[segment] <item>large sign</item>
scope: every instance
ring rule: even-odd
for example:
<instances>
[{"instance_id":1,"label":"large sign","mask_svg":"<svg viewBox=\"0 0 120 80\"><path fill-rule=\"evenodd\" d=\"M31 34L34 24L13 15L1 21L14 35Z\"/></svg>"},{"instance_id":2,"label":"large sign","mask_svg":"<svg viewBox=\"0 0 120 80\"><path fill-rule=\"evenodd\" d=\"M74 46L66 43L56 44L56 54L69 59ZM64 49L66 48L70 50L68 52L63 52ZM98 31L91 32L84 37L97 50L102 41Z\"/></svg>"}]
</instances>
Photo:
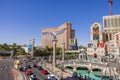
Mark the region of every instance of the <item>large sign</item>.
<instances>
[{"instance_id":1,"label":"large sign","mask_svg":"<svg viewBox=\"0 0 120 80\"><path fill-rule=\"evenodd\" d=\"M77 39L73 38L72 37L69 41L69 44L72 45L76 45L77 43Z\"/></svg>"},{"instance_id":2,"label":"large sign","mask_svg":"<svg viewBox=\"0 0 120 80\"><path fill-rule=\"evenodd\" d=\"M72 50L77 50L77 39L73 38L72 37L69 41L71 51Z\"/></svg>"},{"instance_id":3,"label":"large sign","mask_svg":"<svg viewBox=\"0 0 120 80\"><path fill-rule=\"evenodd\" d=\"M64 33L64 31L67 29L65 28L62 29L58 31L52 32L47 32L49 31L45 32L42 32L42 35L53 35L55 33L57 35Z\"/></svg>"},{"instance_id":4,"label":"large sign","mask_svg":"<svg viewBox=\"0 0 120 80\"><path fill-rule=\"evenodd\" d=\"M93 40L99 40L99 27L93 27Z\"/></svg>"},{"instance_id":5,"label":"large sign","mask_svg":"<svg viewBox=\"0 0 120 80\"><path fill-rule=\"evenodd\" d=\"M97 45L97 47L102 48L104 48L104 43L102 42L98 42Z\"/></svg>"},{"instance_id":6,"label":"large sign","mask_svg":"<svg viewBox=\"0 0 120 80\"><path fill-rule=\"evenodd\" d=\"M28 52L31 53L32 52L32 48L33 46L31 42L29 42L28 45Z\"/></svg>"}]
</instances>

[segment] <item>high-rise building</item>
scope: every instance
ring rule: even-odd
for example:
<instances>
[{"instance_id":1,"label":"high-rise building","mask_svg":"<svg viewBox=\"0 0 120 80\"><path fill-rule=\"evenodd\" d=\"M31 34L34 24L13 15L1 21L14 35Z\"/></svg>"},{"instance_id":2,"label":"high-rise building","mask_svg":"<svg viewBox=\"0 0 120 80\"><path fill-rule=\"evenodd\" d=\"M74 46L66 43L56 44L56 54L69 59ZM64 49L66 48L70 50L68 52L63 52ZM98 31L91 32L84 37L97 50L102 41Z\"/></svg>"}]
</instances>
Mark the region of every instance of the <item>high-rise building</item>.
<instances>
[{"instance_id":1,"label":"high-rise building","mask_svg":"<svg viewBox=\"0 0 120 80\"><path fill-rule=\"evenodd\" d=\"M109 41L114 39L114 34L118 32L120 32L120 15L112 15L108 16L103 16L103 29L104 27L103 40L104 42Z\"/></svg>"},{"instance_id":2,"label":"high-rise building","mask_svg":"<svg viewBox=\"0 0 120 80\"><path fill-rule=\"evenodd\" d=\"M41 40L42 38L41 42L42 40L41 44L42 42L42 47L45 48L46 46L51 47L53 47L53 41L52 43L53 38L53 34L56 35L57 40L56 47L62 47L62 43L65 43L65 49L70 49L70 47L69 40L72 39L70 38L75 36L74 33L75 35L75 30L72 30L71 28L71 24L72 23L68 22L66 23L65 23L57 27L53 28L42 28L42 36Z\"/></svg>"}]
</instances>

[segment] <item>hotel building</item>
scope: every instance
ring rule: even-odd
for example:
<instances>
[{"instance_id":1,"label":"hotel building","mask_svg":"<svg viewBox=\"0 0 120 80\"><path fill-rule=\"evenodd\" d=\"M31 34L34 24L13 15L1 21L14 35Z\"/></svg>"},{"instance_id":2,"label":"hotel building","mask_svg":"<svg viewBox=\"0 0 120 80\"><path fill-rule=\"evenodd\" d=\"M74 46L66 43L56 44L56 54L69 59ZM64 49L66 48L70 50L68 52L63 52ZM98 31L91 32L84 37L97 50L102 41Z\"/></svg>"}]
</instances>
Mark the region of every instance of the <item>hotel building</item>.
<instances>
[{"instance_id":1,"label":"hotel building","mask_svg":"<svg viewBox=\"0 0 120 80\"><path fill-rule=\"evenodd\" d=\"M106 51L104 51L108 54L115 53L117 52L115 50L118 48L116 47L112 48L114 47L110 45L113 45L114 38L116 33L120 32L120 15L111 15L109 16L103 16L103 30L104 28L103 36L103 40L106 46ZM114 49L114 53L113 51Z\"/></svg>"},{"instance_id":2,"label":"hotel building","mask_svg":"<svg viewBox=\"0 0 120 80\"><path fill-rule=\"evenodd\" d=\"M114 34L118 32L120 32L120 15L112 15L108 16L103 16L103 25L104 31L103 38L104 40L103 39L104 42L109 41L114 39Z\"/></svg>"},{"instance_id":3,"label":"hotel building","mask_svg":"<svg viewBox=\"0 0 120 80\"><path fill-rule=\"evenodd\" d=\"M66 23L65 23L57 27L53 28L42 28L42 36L41 40L42 38L41 42L42 40L41 44L42 42L42 47L45 48L46 46L51 47L53 47L53 41L52 43L53 38L53 34L56 35L57 43L56 42L56 47L62 47L62 43L65 43L65 49L70 49L69 39L70 41L70 39L75 37L75 30L72 30L71 28L71 24L72 23L68 22Z\"/></svg>"}]
</instances>

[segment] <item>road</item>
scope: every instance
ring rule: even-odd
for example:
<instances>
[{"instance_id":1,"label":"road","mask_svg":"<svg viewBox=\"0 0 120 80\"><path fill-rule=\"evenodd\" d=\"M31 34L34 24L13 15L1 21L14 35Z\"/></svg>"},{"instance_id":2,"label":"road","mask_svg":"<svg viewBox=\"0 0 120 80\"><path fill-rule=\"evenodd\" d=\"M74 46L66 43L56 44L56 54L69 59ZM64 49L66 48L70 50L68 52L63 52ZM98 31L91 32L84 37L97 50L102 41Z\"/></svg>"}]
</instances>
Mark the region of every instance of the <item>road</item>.
<instances>
[{"instance_id":1,"label":"road","mask_svg":"<svg viewBox=\"0 0 120 80\"><path fill-rule=\"evenodd\" d=\"M33 73L36 73L38 79L40 80L43 79L41 80L46 80L47 78L47 76L41 73L41 70L39 70L36 68L32 68Z\"/></svg>"},{"instance_id":2,"label":"road","mask_svg":"<svg viewBox=\"0 0 120 80\"><path fill-rule=\"evenodd\" d=\"M11 69L13 66L12 61L8 59L0 59L0 80L14 80L14 77L12 71L11 73Z\"/></svg>"},{"instance_id":3,"label":"road","mask_svg":"<svg viewBox=\"0 0 120 80\"><path fill-rule=\"evenodd\" d=\"M32 68L31 67L32 72L36 74L38 79L41 80L46 80L47 79L47 75L43 75L41 72L41 70L37 70L39 69L33 67L33 64L36 63L37 65L37 62L33 61L29 62L29 64L30 64ZM23 62L23 58L18 58L22 64L22 66L25 66L26 64L24 60ZM26 76L27 76L25 73L23 74Z\"/></svg>"}]
</instances>

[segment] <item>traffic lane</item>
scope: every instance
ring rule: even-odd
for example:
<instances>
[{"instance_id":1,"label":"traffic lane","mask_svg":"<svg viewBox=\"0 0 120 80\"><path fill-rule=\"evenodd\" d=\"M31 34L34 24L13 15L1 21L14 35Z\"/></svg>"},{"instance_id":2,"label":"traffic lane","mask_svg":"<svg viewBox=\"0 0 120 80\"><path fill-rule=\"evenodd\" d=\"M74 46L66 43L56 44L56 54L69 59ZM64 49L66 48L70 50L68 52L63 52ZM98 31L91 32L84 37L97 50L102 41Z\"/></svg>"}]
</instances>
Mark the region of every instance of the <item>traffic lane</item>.
<instances>
[{"instance_id":1,"label":"traffic lane","mask_svg":"<svg viewBox=\"0 0 120 80\"><path fill-rule=\"evenodd\" d=\"M38 62L32 60L27 62L25 61L21 58L19 58L20 62L22 63L21 66L25 66L29 64L32 68L31 67L32 72L36 74L36 75L39 80L43 80L47 79L47 75L43 75L41 72L41 70L37 70L39 69L33 67L33 64L38 64ZM25 74L25 76L29 77L28 76L28 75Z\"/></svg>"},{"instance_id":2,"label":"traffic lane","mask_svg":"<svg viewBox=\"0 0 120 80\"><path fill-rule=\"evenodd\" d=\"M36 74L38 79L41 80L41 79L44 80L48 79L47 76L47 75L42 74L41 70L39 70L36 68L32 68L33 73L35 73Z\"/></svg>"}]
</instances>

